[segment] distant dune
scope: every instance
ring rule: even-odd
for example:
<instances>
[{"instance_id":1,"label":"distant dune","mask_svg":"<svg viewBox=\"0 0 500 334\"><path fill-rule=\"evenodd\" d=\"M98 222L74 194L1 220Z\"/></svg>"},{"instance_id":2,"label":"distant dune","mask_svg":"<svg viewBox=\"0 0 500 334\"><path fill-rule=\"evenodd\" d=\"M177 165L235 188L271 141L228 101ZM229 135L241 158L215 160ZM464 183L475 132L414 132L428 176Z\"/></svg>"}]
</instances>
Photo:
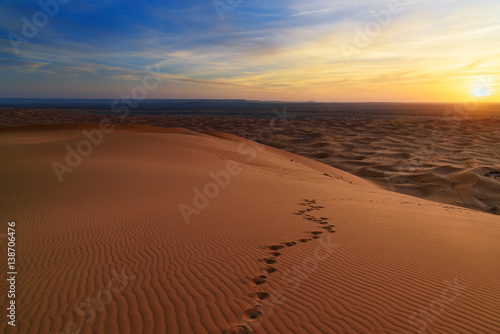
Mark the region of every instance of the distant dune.
<instances>
[{"instance_id":1,"label":"distant dune","mask_svg":"<svg viewBox=\"0 0 500 334\"><path fill-rule=\"evenodd\" d=\"M139 333L423 333L500 333L500 264L500 220L498 216L387 191L369 181L311 159L220 132L201 133L180 128L171 129L124 125L112 128L94 124L8 127L0 130L1 220L17 222L19 276L17 284L17 326L13 331L4 315L0 321L1 333ZM367 123L345 125L346 131L359 131L350 148L337 129L325 133L314 122L309 129L293 128L274 136L273 144L293 147L305 155L315 155L315 149L332 154L324 159L343 154L344 164L354 164L380 144L374 156L384 160L413 157L411 141L401 139L422 129L393 128L400 136L386 137L391 124L370 129ZM471 175L479 173L452 166L454 159L448 166L433 167L411 179L422 183L449 177L487 189ZM450 159L475 152L477 145L498 133L485 133L470 143L466 128L453 130L464 134L462 142L449 141L435 149L449 152ZM491 162L479 154L470 156L483 164ZM7 293L1 292L0 299L5 306ZM399 147L391 152L383 147Z\"/></svg>"},{"instance_id":2,"label":"distant dune","mask_svg":"<svg viewBox=\"0 0 500 334\"><path fill-rule=\"evenodd\" d=\"M312 120L305 122L297 122L286 130L275 136L270 144L319 161L374 181L385 188L403 193L436 201L484 211L500 215L500 119L444 119L409 117L395 120L379 120L347 119L334 121L320 120Z\"/></svg>"}]
</instances>

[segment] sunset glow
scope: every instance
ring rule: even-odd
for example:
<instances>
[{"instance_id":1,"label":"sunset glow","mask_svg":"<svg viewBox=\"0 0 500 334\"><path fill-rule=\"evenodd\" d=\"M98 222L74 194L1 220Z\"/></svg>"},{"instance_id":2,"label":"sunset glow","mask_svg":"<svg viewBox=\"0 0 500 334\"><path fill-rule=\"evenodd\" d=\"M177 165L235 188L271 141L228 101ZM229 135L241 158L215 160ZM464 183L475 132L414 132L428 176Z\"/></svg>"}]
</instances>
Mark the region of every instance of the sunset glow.
<instances>
[{"instance_id":1,"label":"sunset glow","mask_svg":"<svg viewBox=\"0 0 500 334\"><path fill-rule=\"evenodd\" d=\"M59 5L58 11L28 39L23 37L23 16L30 21L41 8L34 1L0 0L0 62L1 66L0 97L47 97L116 98L141 82L148 68L157 68L164 82L149 93L148 98L233 98L302 101L331 101L460 102L472 96L486 102L500 102L498 83L500 51L500 4L497 0L463 1L456 0L432 1L426 0L376 1L273 1L233 1L236 5L217 8L212 1L192 0L172 3L161 1L140 2L115 0L74 2Z\"/></svg>"}]
</instances>

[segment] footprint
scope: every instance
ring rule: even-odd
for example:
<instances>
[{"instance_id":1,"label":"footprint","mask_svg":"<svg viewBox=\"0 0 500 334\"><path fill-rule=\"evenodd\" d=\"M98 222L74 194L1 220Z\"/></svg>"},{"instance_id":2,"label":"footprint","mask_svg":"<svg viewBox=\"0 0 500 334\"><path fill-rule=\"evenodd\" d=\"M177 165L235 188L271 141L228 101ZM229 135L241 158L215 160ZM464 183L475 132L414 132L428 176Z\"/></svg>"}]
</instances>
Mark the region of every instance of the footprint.
<instances>
[{"instance_id":1,"label":"footprint","mask_svg":"<svg viewBox=\"0 0 500 334\"><path fill-rule=\"evenodd\" d=\"M261 301L266 299L270 296L268 292L263 289L256 289L258 290L254 291L252 295L256 300Z\"/></svg>"},{"instance_id":2,"label":"footprint","mask_svg":"<svg viewBox=\"0 0 500 334\"><path fill-rule=\"evenodd\" d=\"M317 235L323 234L323 232L321 231L312 231L310 232L311 234L316 236Z\"/></svg>"},{"instance_id":3,"label":"footprint","mask_svg":"<svg viewBox=\"0 0 500 334\"><path fill-rule=\"evenodd\" d=\"M277 262L275 258L273 257L269 257L271 258L263 258L261 261L265 262L267 264L273 264Z\"/></svg>"},{"instance_id":4,"label":"footprint","mask_svg":"<svg viewBox=\"0 0 500 334\"><path fill-rule=\"evenodd\" d=\"M271 245L273 246L268 246L269 249L273 251L275 251L285 248L285 246L281 245Z\"/></svg>"},{"instance_id":5,"label":"footprint","mask_svg":"<svg viewBox=\"0 0 500 334\"><path fill-rule=\"evenodd\" d=\"M271 252L271 256L272 255L275 257L277 257L281 255L281 253L279 252Z\"/></svg>"},{"instance_id":6,"label":"footprint","mask_svg":"<svg viewBox=\"0 0 500 334\"><path fill-rule=\"evenodd\" d=\"M255 285L260 285L265 283L267 278L267 276L263 275L259 275L261 276L257 276L251 279L251 282Z\"/></svg>"},{"instance_id":7,"label":"footprint","mask_svg":"<svg viewBox=\"0 0 500 334\"><path fill-rule=\"evenodd\" d=\"M321 237L314 235L316 236L312 236L313 239L318 239Z\"/></svg>"},{"instance_id":8,"label":"footprint","mask_svg":"<svg viewBox=\"0 0 500 334\"><path fill-rule=\"evenodd\" d=\"M277 272L277 269L271 266L267 266L263 269L268 273L270 274L272 273Z\"/></svg>"},{"instance_id":9,"label":"footprint","mask_svg":"<svg viewBox=\"0 0 500 334\"><path fill-rule=\"evenodd\" d=\"M299 241L304 243L309 241L311 239L300 239Z\"/></svg>"},{"instance_id":10,"label":"footprint","mask_svg":"<svg viewBox=\"0 0 500 334\"><path fill-rule=\"evenodd\" d=\"M262 306L258 305L255 306L243 312L242 316L241 316L243 320L248 321L253 321L257 320L263 316L262 310Z\"/></svg>"},{"instance_id":11,"label":"footprint","mask_svg":"<svg viewBox=\"0 0 500 334\"><path fill-rule=\"evenodd\" d=\"M290 241L292 242L288 242L284 243L287 247L290 247L296 245L296 242Z\"/></svg>"}]
</instances>

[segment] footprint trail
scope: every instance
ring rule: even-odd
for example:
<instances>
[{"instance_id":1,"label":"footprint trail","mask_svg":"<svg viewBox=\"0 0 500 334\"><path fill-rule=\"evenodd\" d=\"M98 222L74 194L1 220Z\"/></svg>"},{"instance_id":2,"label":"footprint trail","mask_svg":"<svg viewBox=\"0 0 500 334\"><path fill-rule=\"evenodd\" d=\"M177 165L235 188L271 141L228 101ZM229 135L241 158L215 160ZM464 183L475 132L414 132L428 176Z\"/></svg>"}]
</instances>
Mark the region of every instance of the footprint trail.
<instances>
[{"instance_id":1,"label":"footprint trail","mask_svg":"<svg viewBox=\"0 0 500 334\"><path fill-rule=\"evenodd\" d=\"M253 298L255 303L254 307L248 309L243 311L237 322L231 325L228 325L223 328L222 333L227 334L239 334L254 333L255 327L259 327L264 320L265 316L264 306L260 303L271 296L265 289L265 285L272 274L279 272L275 267L270 266L278 262L277 258L282 255L288 248L308 242L320 238L323 233L336 233L333 229L335 226L328 223L329 217L317 217L311 213L320 210L325 207L317 205L317 199L305 199L297 205L305 207L305 208L297 211L292 214L300 216L305 220L319 224L315 230L305 231L308 236L300 238L296 241L285 241L277 244L260 247L268 251L267 255L257 260L265 265L259 270L261 271L252 277L248 278L251 289L249 296Z\"/></svg>"}]
</instances>

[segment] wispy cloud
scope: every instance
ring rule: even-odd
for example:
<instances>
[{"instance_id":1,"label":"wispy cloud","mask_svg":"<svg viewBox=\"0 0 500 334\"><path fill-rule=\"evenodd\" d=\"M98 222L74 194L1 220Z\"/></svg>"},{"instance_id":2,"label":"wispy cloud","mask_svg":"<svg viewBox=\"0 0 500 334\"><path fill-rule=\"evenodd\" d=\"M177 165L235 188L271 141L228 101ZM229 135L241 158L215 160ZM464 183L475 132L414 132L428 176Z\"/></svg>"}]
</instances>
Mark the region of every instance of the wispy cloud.
<instances>
[{"instance_id":1,"label":"wispy cloud","mask_svg":"<svg viewBox=\"0 0 500 334\"><path fill-rule=\"evenodd\" d=\"M334 11L338 10L341 8L338 6L336 7L332 7L314 10L302 12L297 13L290 15L291 17L296 16L308 15L315 14L325 14Z\"/></svg>"},{"instance_id":2,"label":"wispy cloud","mask_svg":"<svg viewBox=\"0 0 500 334\"><path fill-rule=\"evenodd\" d=\"M391 15L390 24L386 25L347 61L340 46L354 43L358 35L377 22L375 16L388 10L391 0L354 0L348 3L337 0L286 1L280 0L271 3L261 0L246 2L226 13L224 22L220 21L210 1L192 0L169 2L153 0L144 4L130 0L88 1L84 3L70 3L15 55L6 34L12 31L21 34L22 16L31 17L38 7L28 0L4 0L0 14L0 58L0 85L2 94L17 95L22 89L25 96L74 91L74 96L113 97L124 86L140 79L148 65L159 65L165 80L164 88L155 91L156 97L228 97L339 101L394 100L444 101L461 100L468 91L469 82L482 75L500 76L500 69L497 60L500 56L500 25L498 15L500 4L495 0L481 0L474 3L463 0L401 0L404 9L396 15ZM65 85L63 80L72 80L73 84Z\"/></svg>"}]
</instances>

